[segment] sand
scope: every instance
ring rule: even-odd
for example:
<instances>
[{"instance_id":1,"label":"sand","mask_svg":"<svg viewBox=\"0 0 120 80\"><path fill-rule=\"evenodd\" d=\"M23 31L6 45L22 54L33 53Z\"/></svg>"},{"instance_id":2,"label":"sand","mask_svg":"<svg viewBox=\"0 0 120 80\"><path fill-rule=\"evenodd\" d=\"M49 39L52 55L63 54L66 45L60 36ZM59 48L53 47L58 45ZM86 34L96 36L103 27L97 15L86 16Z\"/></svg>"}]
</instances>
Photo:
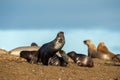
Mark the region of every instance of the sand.
<instances>
[{"instance_id":1,"label":"sand","mask_svg":"<svg viewBox=\"0 0 120 80\"><path fill-rule=\"evenodd\" d=\"M119 63L115 63L115 65L113 62L101 60L99 59L93 59L94 63L94 67L93 68L83 67L78 66L73 63L68 63L70 64L66 67L54 66L45 66L41 64L29 64L29 63L25 61L20 58L13 56L12 56L8 54L4 54L0 53L0 80L120 80L120 67Z\"/></svg>"}]
</instances>

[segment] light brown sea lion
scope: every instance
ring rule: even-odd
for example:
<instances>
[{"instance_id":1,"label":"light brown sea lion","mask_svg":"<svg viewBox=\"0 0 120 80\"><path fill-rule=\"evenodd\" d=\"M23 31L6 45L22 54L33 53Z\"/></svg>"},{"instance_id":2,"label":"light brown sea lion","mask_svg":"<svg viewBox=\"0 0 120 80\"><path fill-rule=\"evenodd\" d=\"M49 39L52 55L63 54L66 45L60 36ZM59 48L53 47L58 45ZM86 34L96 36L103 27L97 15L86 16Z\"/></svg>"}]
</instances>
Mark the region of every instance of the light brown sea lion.
<instances>
[{"instance_id":1,"label":"light brown sea lion","mask_svg":"<svg viewBox=\"0 0 120 80\"><path fill-rule=\"evenodd\" d=\"M100 42L97 48L96 47L91 40L85 40L84 43L85 44L88 46L88 56L90 56L92 58L97 58L105 60L115 61L120 62L120 58L116 55L110 51L109 50L104 43L105 42Z\"/></svg>"},{"instance_id":2,"label":"light brown sea lion","mask_svg":"<svg viewBox=\"0 0 120 80\"><path fill-rule=\"evenodd\" d=\"M100 56L99 57L105 60L110 60L119 61L119 59L116 54L115 54L108 49L104 42L100 42L97 48L98 55L99 54L103 54Z\"/></svg>"},{"instance_id":3,"label":"light brown sea lion","mask_svg":"<svg viewBox=\"0 0 120 80\"><path fill-rule=\"evenodd\" d=\"M9 51L9 54L17 56L20 56L20 52L23 51L36 51L41 47L39 46L24 46L22 47L18 47Z\"/></svg>"},{"instance_id":4,"label":"light brown sea lion","mask_svg":"<svg viewBox=\"0 0 120 80\"><path fill-rule=\"evenodd\" d=\"M88 47L88 56L92 58L96 58L97 56L97 49L93 42L90 40L85 40L83 41L85 45L86 44Z\"/></svg>"},{"instance_id":5,"label":"light brown sea lion","mask_svg":"<svg viewBox=\"0 0 120 80\"><path fill-rule=\"evenodd\" d=\"M4 49L0 49L0 54L7 54L9 52Z\"/></svg>"}]
</instances>

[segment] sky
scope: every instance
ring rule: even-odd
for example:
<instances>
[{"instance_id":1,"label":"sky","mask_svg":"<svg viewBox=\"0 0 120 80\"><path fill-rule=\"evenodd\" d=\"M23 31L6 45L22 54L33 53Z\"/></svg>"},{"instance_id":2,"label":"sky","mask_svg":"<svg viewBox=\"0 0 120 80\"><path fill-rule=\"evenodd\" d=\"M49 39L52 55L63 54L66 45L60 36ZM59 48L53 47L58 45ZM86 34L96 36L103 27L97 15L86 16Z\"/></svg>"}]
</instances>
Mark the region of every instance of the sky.
<instances>
[{"instance_id":1,"label":"sky","mask_svg":"<svg viewBox=\"0 0 120 80\"><path fill-rule=\"evenodd\" d=\"M87 48L83 43L82 41L86 39L90 39L94 41L96 45L97 46L100 41L104 41L113 52L120 53L120 48L119 50L120 45L119 40L120 42L120 38L118 37L120 34L120 0L0 0L0 37L1 35L0 42L0 47L9 50L18 46L29 45L32 43L30 42L37 42L40 46L44 43L48 42L53 39L59 31L64 31L65 33L66 39L66 43L63 49L64 49L68 52L72 50L74 50L81 53L87 53L86 48Z\"/></svg>"}]
</instances>

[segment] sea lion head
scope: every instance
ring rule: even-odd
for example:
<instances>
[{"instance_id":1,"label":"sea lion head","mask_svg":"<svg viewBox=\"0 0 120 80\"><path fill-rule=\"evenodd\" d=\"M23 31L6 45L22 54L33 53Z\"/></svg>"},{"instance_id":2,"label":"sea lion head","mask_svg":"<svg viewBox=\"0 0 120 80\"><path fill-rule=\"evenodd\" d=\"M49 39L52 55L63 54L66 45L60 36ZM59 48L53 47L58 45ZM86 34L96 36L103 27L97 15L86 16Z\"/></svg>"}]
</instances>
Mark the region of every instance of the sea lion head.
<instances>
[{"instance_id":1,"label":"sea lion head","mask_svg":"<svg viewBox=\"0 0 120 80\"><path fill-rule=\"evenodd\" d=\"M68 57L65 55L64 51L60 51L62 52L57 52L54 56L49 58L48 65L57 66L67 66L68 62Z\"/></svg>"},{"instance_id":2,"label":"sea lion head","mask_svg":"<svg viewBox=\"0 0 120 80\"><path fill-rule=\"evenodd\" d=\"M32 64L37 62L37 51L21 51L20 53L20 57L25 58L28 62Z\"/></svg>"},{"instance_id":3,"label":"sea lion head","mask_svg":"<svg viewBox=\"0 0 120 80\"><path fill-rule=\"evenodd\" d=\"M85 40L83 41L85 45L86 44L88 46L89 46L94 43L90 40Z\"/></svg>"},{"instance_id":4,"label":"sea lion head","mask_svg":"<svg viewBox=\"0 0 120 80\"><path fill-rule=\"evenodd\" d=\"M65 42L64 32L59 32L56 37L54 41L54 48L56 49L60 49L64 46Z\"/></svg>"},{"instance_id":5,"label":"sea lion head","mask_svg":"<svg viewBox=\"0 0 120 80\"><path fill-rule=\"evenodd\" d=\"M72 51L67 54L71 59L75 59L76 52L74 51Z\"/></svg>"},{"instance_id":6,"label":"sea lion head","mask_svg":"<svg viewBox=\"0 0 120 80\"><path fill-rule=\"evenodd\" d=\"M84 40L84 42L83 40L84 44L88 46L88 56L94 58L96 57L97 49L93 42L90 40Z\"/></svg>"},{"instance_id":7,"label":"sea lion head","mask_svg":"<svg viewBox=\"0 0 120 80\"><path fill-rule=\"evenodd\" d=\"M69 57L67 55L65 52L66 51L61 50L56 53L56 54L59 58L61 67L62 66L67 66Z\"/></svg>"},{"instance_id":8,"label":"sea lion head","mask_svg":"<svg viewBox=\"0 0 120 80\"><path fill-rule=\"evenodd\" d=\"M79 66L89 67L93 67L94 65L94 64L91 58L86 56L82 57L84 58L80 60L80 57L79 59L80 55L77 60L76 59L76 64Z\"/></svg>"},{"instance_id":9,"label":"sea lion head","mask_svg":"<svg viewBox=\"0 0 120 80\"><path fill-rule=\"evenodd\" d=\"M60 61L57 55L52 56L54 57L49 58L48 63L48 65L56 66L60 66Z\"/></svg>"},{"instance_id":10,"label":"sea lion head","mask_svg":"<svg viewBox=\"0 0 120 80\"><path fill-rule=\"evenodd\" d=\"M120 62L120 54L115 55L112 59L112 60L116 62Z\"/></svg>"},{"instance_id":11,"label":"sea lion head","mask_svg":"<svg viewBox=\"0 0 120 80\"><path fill-rule=\"evenodd\" d=\"M97 51L105 53L108 53L109 51L107 47L104 42L100 42L97 48Z\"/></svg>"},{"instance_id":12,"label":"sea lion head","mask_svg":"<svg viewBox=\"0 0 120 80\"><path fill-rule=\"evenodd\" d=\"M31 46L38 46L34 41L32 44L31 42Z\"/></svg>"},{"instance_id":13,"label":"sea lion head","mask_svg":"<svg viewBox=\"0 0 120 80\"><path fill-rule=\"evenodd\" d=\"M102 46L105 46L105 43L103 42L98 43Z\"/></svg>"}]
</instances>

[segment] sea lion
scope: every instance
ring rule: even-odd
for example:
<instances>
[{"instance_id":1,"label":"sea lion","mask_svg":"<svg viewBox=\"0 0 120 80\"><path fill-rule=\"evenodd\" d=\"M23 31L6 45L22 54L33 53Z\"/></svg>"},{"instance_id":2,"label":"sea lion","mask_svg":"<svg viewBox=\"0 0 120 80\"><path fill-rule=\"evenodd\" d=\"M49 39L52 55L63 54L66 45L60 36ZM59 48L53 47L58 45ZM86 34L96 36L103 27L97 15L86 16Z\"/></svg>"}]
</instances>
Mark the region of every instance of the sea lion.
<instances>
[{"instance_id":1,"label":"sea lion","mask_svg":"<svg viewBox=\"0 0 120 80\"><path fill-rule=\"evenodd\" d=\"M8 51L4 49L0 49L0 54L7 54L8 52Z\"/></svg>"},{"instance_id":2,"label":"sea lion","mask_svg":"<svg viewBox=\"0 0 120 80\"><path fill-rule=\"evenodd\" d=\"M98 57L105 60L109 60L116 61L120 61L120 60L117 55L110 51L107 47L104 42L100 42L97 48L97 51L99 56Z\"/></svg>"},{"instance_id":3,"label":"sea lion","mask_svg":"<svg viewBox=\"0 0 120 80\"><path fill-rule=\"evenodd\" d=\"M41 61L43 65L48 65L48 62L49 58L53 57L55 53L62 49L63 45L64 47L65 41L64 32L59 32L54 40L50 42L43 44L39 50L38 51L38 58L37 62Z\"/></svg>"},{"instance_id":4,"label":"sea lion","mask_svg":"<svg viewBox=\"0 0 120 80\"><path fill-rule=\"evenodd\" d=\"M116 61L116 62L120 62L120 54L116 54L115 58L112 59Z\"/></svg>"},{"instance_id":5,"label":"sea lion","mask_svg":"<svg viewBox=\"0 0 120 80\"><path fill-rule=\"evenodd\" d=\"M25 58L27 61L28 62L32 64L37 62L37 55L38 57L37 51L21 51L20 53L20 57Z\"/></svg>"},{"instance_id":6,"label":"sea lion","mask_svg":"<svg viewBox=\"0 0 120 80\"><path fill-rule=\"evenodd\" d=\"M38 46L34 41L32 44L31 42L31 46Z\"/></svg>"},{"instance_id":7,"label":"sea lion","mask_svg":"<svg viewBox=\"0 0 120 80\"><path fill-rule=\"evenodd\" d=\"M84 42L83 40L84 44L88 46L88 56L92 58L96 58L97 56L97 49L93 42L90 40L84 40Z\"/></svg>"},{"instance_id":8,"label":"sea lion","mask_svg":"<svg viewBox=\"0 0 120 80\"><path fill-rule=\"evenodd\" d=\"M61 50L57 52L54 56L49 58L48 65L61 66L67 66L68 62L68 58L69 58L65 52L66 51Z\"/></svg>"},{"instance_id":9,"label":"sea lion","mask_svg":"<svg viewBox=\"0 0 120 80\"><path fill-rule=\"evenodd\" d=\"M18 47L9 51L9 54L17 56L20 56L20 52L23 51L39 51L37 50L41 47L37 46L25 46L21 47Z\"/></svg>"},{"instance_id":10,"label":"sea lion","mask_svg":"<svg viewBox=\"0 0 120 80\"><path fill-rule=\"evenodd\" d=\"M120 59L120 54L115 55Z\"/></svg>"},{"instance_id":11,"label":"sea lion","mask_svg":"<svg viewBox=\"0 0 120 80\"><path fill-rule=\"evenodd\" d=\"M72 51L67 54L72 60L73 58L74 64L75 62L78 66L89 67L93 67L94 65L92 58L87 56L83 54L79 54L73 51Z\"/></svg>"}]
</instances>

